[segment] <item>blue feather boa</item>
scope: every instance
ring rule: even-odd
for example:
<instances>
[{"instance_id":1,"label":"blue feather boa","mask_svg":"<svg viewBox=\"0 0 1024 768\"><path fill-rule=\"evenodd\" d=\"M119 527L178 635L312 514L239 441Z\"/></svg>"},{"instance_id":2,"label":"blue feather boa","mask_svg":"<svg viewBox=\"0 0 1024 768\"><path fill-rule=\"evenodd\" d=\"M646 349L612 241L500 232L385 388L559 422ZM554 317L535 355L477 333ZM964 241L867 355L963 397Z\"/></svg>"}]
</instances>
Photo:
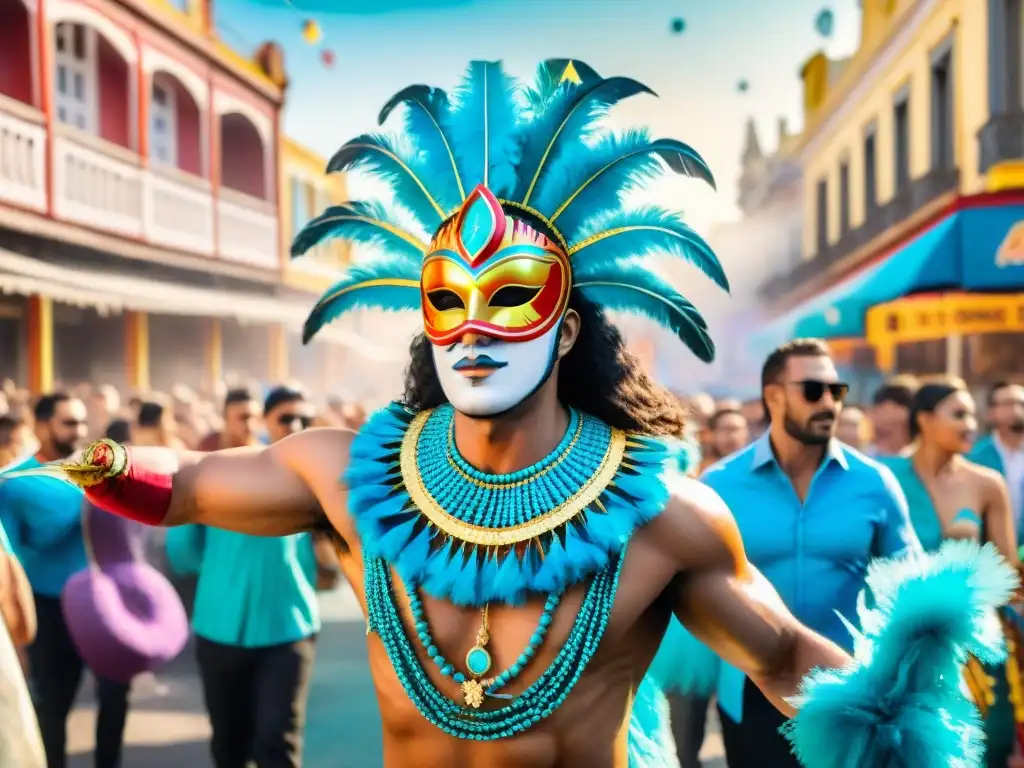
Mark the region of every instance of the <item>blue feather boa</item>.
<instances>
[{"instance_id":1,"label":"blue feather boa","mask_svg":"<svg viewBox=\"0 0 1024 768\"><path fill-rule=\"evenodd\" d=\"M604 569L637 529L663 512L668 496L663 474L679 471L682 443L630 435L623 461L611 482L598 497L580 524L565 523L544 545L543 558L519 557L515 552L486 550L443 536L412 503L401 468L400 452L414 414L397 403L375 412L352 442L349 467L343 479L348 489L349 508L367 552L388 562L407 585L419 587L434 597L460 605L480 606L494 601L512 605L522 604L530 594L556 594Z\"/></svg>"},{"instance_id":2,"label":"blue feather boa","mask_svg":"<svg viewBox=\"0 0 1024 768\"><path fill-rule=\"evenodd\" d=\"M799 759L806 768L974 768L982 764L982 732L979 715L963 689L961 668L969 654L988 664L1004 657L1001 629L994 610L1007 602L1017 585L1017 576L990 543L981 548L973 542L949 541L935 555L920 555L901 560L875 561L869 568L867 583L876 605L869 610L862 594L858 610L862 631L849 628L855 639L855 659L843 670L817 670L806 677L799 696L792 701L799 711L784 729Z\"/></svg>"}]
</instances>

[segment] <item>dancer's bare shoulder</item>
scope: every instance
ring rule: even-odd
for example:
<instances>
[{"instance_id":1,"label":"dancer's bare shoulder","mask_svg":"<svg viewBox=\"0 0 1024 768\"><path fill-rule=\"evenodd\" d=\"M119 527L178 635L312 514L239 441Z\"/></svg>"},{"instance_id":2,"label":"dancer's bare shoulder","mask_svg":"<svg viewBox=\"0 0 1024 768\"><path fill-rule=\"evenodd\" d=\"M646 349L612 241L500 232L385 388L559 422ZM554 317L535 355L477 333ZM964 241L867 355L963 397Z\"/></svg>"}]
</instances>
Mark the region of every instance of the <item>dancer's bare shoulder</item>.
<instances>
[{"instance_id":1,"label":"dancer's bare shoulder","mask_svg":"<svg viewBox=\"0 0 1024 768\"><path fill-rule=\"evenodd\" d=\"M349 539L352 532L347 510L346 493L342 478L349 465L351 444L357 433L343 427L325 427L307 430L277 444L282 450L281 459L303 480L317 500L327 520L343 539Z\"/></svg>"},{"instance_id":2,"label":"dancer's bare shoulder","mask_svg":"<svg viewBox=\"0 0 1024 768\"><path fill-rule=\"evenodd\" d=\"M725 569L738 576L742 575L747 563L738 529L730 511L719 495L708 486L695 479L681 475L674 475L669 482L670 495L664 511L646 529L651 540L657 542L660 550L680 572L691 573L707 570Z\"/></svg>"}]
</instances>

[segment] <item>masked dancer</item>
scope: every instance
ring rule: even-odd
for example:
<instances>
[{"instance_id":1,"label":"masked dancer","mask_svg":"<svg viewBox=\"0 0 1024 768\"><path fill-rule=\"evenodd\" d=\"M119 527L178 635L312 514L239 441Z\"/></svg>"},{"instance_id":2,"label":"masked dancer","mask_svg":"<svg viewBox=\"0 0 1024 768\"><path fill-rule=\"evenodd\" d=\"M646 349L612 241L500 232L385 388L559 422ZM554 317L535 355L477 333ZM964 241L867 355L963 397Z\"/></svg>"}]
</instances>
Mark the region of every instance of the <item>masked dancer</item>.
<instances>
[{"instance_id":1,"label":"masked dancer","mask_svg":"<svg viewBox=\"0 0 1024 768\"><path fill-rule=\"evenodd\" d=\"M688 259L724 288L727 281L709 246L674 213L655 207L624 210L619 195L665 168L712 182L708 167L692 147L635 130L607 135L598 122L620 100L652 91L629 77L603 78L582 63L559 60L542 64L535 86L522 88L495 62L474 62L456 95L418 84L401 91L382 109L381 123L401 105L406 129L401 137L367 134L346 143L329 163L328 171L366 170L390 183L394 202L354 202L330 208L301 231L292 249L297 255L333 237L375 246L380 257L353 267L315 306L304 330L307 340L327 323L359 306L422 312L424 331L413 341L404 398L370 417L358 433L328 429L307 431L265 447L174 456L175 468L160 467L170 454L100 442L61 470L110 512L156 525L195 523L269 537L330 528L342 544L341 563L366 612L369 656L383 721L385 766L666 766L675 760L661 698L643 677L672 615L757 684L792 721L795 747L809 766L897 764L933 768L973 754L978 736L954 671L965 648L1000 652L975 618L981 606L1007 600L1016 578L991 551L972 544L920 562L879 565L873 585L879 610L866 625L859 661L799 624L745 557L730 511L713 491L680 473L677 435L686 434L677 400L642 374L604 310L641 312L668 328L704 361L714 354L707 327L695 307L638 261L656 251Z\"/></svg>"}]
</instances>

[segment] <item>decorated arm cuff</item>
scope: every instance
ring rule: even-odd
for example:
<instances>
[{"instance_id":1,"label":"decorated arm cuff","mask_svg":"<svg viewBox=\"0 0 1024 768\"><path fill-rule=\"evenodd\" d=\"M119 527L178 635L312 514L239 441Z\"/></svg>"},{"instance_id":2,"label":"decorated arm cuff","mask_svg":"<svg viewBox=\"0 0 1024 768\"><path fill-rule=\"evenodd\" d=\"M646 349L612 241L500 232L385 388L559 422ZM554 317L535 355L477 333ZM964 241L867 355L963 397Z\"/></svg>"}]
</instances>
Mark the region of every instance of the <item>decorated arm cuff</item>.
<instances>
[{"instance_id":1,"label":"decorated arm cuff","mask_svg":"<svg viewBox=\"0 0 1024 768\"><path fill-rule=\"evenodd\" d=\"M92 444L85 450L81 463L69 463L61 466L71 481L83 489L87 498L95 505L113 514L151 526L163 524L170 506L172 475L147 470L133 462L130 449L123 445L107 439L103 439Z\"/></svg>"}]
</instances>

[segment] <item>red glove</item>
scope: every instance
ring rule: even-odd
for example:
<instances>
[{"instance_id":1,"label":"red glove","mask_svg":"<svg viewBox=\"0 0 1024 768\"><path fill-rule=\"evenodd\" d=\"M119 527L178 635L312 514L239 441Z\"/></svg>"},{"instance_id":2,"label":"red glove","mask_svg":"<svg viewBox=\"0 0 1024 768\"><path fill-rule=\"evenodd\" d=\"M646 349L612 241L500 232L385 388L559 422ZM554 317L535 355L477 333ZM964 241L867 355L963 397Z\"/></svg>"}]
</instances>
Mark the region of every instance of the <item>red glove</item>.
<instances>
[{"instance_id":1,"label":"red glove","mask_svg":"<svg viewBox=\"0 0 1024 768\"><path fill-rule=\"evenodd\" d=\"M72 482L84 489L86 497L97 507L122 517L153 526L162 524L170 507L172 476L151 471L138 466L132 459L130 449L114 441L103 439L92 444L86 449L80 463L69 463L62 465L62 469Z\"/></svg>"}]
</instances>

